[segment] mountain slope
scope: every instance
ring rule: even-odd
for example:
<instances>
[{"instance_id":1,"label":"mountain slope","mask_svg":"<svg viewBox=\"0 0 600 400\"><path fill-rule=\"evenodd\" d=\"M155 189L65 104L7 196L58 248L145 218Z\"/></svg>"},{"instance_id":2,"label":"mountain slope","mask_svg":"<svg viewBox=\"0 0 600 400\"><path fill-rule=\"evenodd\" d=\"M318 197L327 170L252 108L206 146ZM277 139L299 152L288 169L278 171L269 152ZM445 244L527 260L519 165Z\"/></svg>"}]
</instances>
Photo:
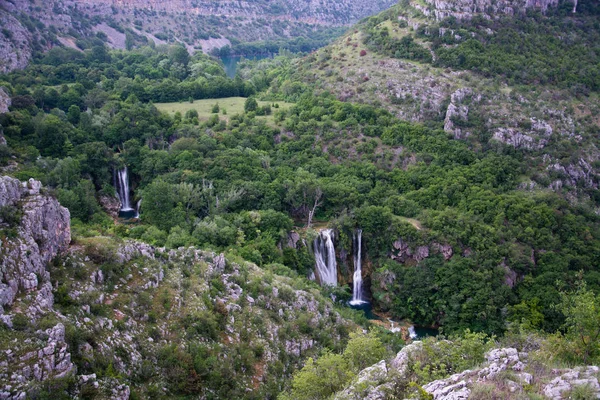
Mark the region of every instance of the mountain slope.
<instances>
[{"instance_id":1,"label":"mountain slope","mask_svg":"<svg viewBox=\"0 0 600 400\"><path fill-rule=\"evenodd\" d=\"M0 222L2 281L0 292L2 326L0 330L0 393L5 399L44 398L50 394L102 399L155 398L194 395L217 399L238 398L255 399L274 398L286 380L307 356L316 355L323 348L341 348L355 325L337 312L330 300L323 298L315 284L278 275L241 260L233 260L222 255L190 248L168 250L133 241L123 241L113 236L84 237L76 235L71 245L69 214L54 198L40 193L41 184L33 179L26 183L4 176L0 180L0 208L3 212ZM7 211L23 217L8 221Z\"/></svg>"},{"instance_id":2,"label":"mountain slope","mask_svg":"<svg viewBox=\"0 0 600 400\"><path fill-rule=\"evenodd\" d=\"M583 11L572 15L570 2L563 2L560 9L549 8L547 17L537 13L512 17L495 14L489 19L476 14L463 15L465 21L449 18L439 21L434 18L434 11L449 5L444 2L436 2L434 7L414 1L404 3L366 21L332 45L299 62L289 80L300 80L309 83L319 90L332 92L341 100L365 103L384 107L401 119L440 126L455 139L466 140L476 147L487 148L500 144L509 146L533 161L527 177L523 179L524 188L544 187L560 192L565 188L589 206L598 207L596 192L598 186L600 153L597 146L600 73L598 69L600 34L596 22L597 14L593 2L580 2L578 7ZM284 84L282 78L277 79L277 89ZM478 4L474 9L486 9L485 4ZM542 9L555 4L540 4Z\"/></svg>"},{"instance_id":3,"label":"mountain slope","mask_svg":"<svg viewBox=\"0 0 600 400\"><path fill-rule=\"evenodd\" d=\"M59 44L80 49L105 42L111 47L120 49L143 43L183 43L190 52L201 50L206 52L229 45L235 47L237 43L300 38L307 44L298 47L304 51L325 43L328 38L339 33L338 27L346 25L385 9L396 2L392 0L362 1L332 0L324 2L310 1L295 2L283 0L273 1L257 0L244 2L185 0L161 2L147 0L125 1L98 0L90 1L43 1L3 0L0 4L0 18L3 27L0 37L0 72L6 72L26 66L33 53L42 51Z\"/></svg>"}]
</instances>

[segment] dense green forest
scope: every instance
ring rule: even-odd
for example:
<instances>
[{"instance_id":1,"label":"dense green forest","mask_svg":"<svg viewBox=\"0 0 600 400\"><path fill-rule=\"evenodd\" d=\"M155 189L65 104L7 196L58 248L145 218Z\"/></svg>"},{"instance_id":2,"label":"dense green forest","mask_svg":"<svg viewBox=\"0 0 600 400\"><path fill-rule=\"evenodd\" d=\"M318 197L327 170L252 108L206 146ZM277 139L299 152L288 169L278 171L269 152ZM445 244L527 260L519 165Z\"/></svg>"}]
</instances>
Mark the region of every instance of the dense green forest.
<instances>
[{"instance_id":1,"label":"dense green forest","mask_svg":"<svg viewBox=\"0 0 600 400\"><path fill-rule=\"evenodd\" d=\"M108 224L96 201L97 194L113 194L113 170L128 166L138 198L143 198L141 224L121 225L118 234L169 247L193 245L216 249L228 249L261 266L279 262L305 276L315 263L306 247L282 250L277 246L293 226L304 226L313 203L320 203L315 217L339 229L341 243L348 243L355 227L363 228L369 258L380 274L389 269L398 276L390 307L393 315L424 325L442 326L447 333L467 329L502 334L507 320L525 318L524 310L540 310L543 316L535 324L552 332L563 323L554 306L558 297L557 280L569 289L581 270L592 289L600 288L600 275L596 269L600 246L597 217L585 208L577 209L552 192L526 193L515 190L526 164L502 146L474 152L466 142L450 140L442 130L401 121L377 108L340 102L327 95L290 95L298 102L289 110L276 109L272 124L256 118L253 110L240 115L215 115L207 121L199 121L193 112L171 116L159 113L151 101L191 101L202 98L253 94L255 89L248 81L226 79L218 64L202 55L190 59L181 47L142 49L132 52L110 52L97 46L67 64L62 62L71 52L57 48L29 69L3 77L3 84L13 95L12 111L0 117L8 145L2 148L3 165L16 156L21 167L12 174L21 179L36 177L55 190L59 200L71 210L73 218L83 224ZM449 262L436 254L414 268L387 259L392 243L399 237L416 245L437 242L452 245L456 254ZM505 283L507 267L524 278L511 290ZM405 218L419 220L426 229L416 230ZM395 167L409 157L416 160L406 168ZM76 229L89 230L88 225L76 225Z\"/></svg>"},{"instance_id":2,"label":"dense green forest","mask_svg":"<svg viewBox=\"0 0 600 400\"><path fill-rule=\"evenodd\" d=\"M388 20L394 21L391 26L396 30L407 28L406 16L420 13L404 5L395 7L377 16L366 19L364 25L367 36L365 42L373 50L392 57L409 59L431 63L435 66L474 71L488 77L502 78L512 85L551 85L563 88L569 88L575 92L584 95L600 89L600 71L598 67L598 54L600 50L600 27L598 23L599 9L596 2L581 2L576 16L571 16L572 4L563 1L560 8L549 10L546 15L532 10L522 15L488 18L476 14L472 19L458 20L451 16L437 23L424 24L400 38L391 35L389 28L380 24Z\"/></svg>"},{"instance_id":3,"label":"dense green forest","mask_svg":"<svg viewBox=\"0 0 600 400\"><path fill-rule=\"evenodd\" d=\"M444 114L417 123L401 120L377 101L370 105L347 102L299 77L318 69L334 77L334 63L358 62L375 53L374 66L388 58L410 60L434 75L444 71L467 71L506 86L515 98L536 87L567 92L585 102L600 90L600 29L597 6L585 1L574 18L564 4L545 15L533 12L514 17L482 18L461 21L451 18L414 28L402 18L424 16L404 2L377 16L366 19L339 45L355 59L325 49L300 59L289 51L309 52L342 31L335 27L307 40L237 43L212 55L190 54L184 46L146 46L147 41L130 33L128 51L109 50L102 35L79 40L80 51L57 47L43 54L41 41L35 60L27 69L0 76L0 88L12 98L9 112L0 115L0 166L2 173L24 181L35 178L70 211L73 242L85 255L85 263L72 253L55 259L49 268L56 311L77 318L83 314L99 320L121 308L132 315L114 324L116 333L132 332L156 344L157 354L144 354L140 368L132 373L103 355L90 357L84 346L98 343L87 328L65 320L67 342L79 374L97 374L100 379L122 379L132 385L132 398L177 398L326 399L348 386L364 368L395 355L405 343L401 336L369 322L364 314L349 309L353 271L350 261L357 228L362 230L363 265L369 300L382 318L438 329L442 336L424 340L422 351L392 388L394 397L429 398L420 385L483 364L485 352L498 344L540 352L535 356L562 366L600 361L598 313L600 285L600 196L597 181L551 190L551 183L565 178L540 159L579 161L578 146L595 149L599 129L592 123L568 137L550 133L545 147L520 149L492 139L483 114L472 106L468 119L451 121L472 129L473 136L460 139L444 129ZM323 227L334 229L341 285L323 288L308 279L315 267L313 242ZM116 200L117 173L127 167L132 203L141 204L138 217L118 218L106 205ZM229 80L217 55L281 53L270 60L242 62L235 78ZM116 253L125 238L154 245L152 260L128 259L122 263ZM0 208L0 240L15 239L22 210L15 204ZM54 315L32 322L14 309L13 331L30 333L59 323ZM111 302L69 295L90 278ZM41 389L38 398L73 389L75 382L54 380ZM142 286L143 270L166 276L162 286ZM286 340L310 340L310 346L296 350ZM198 100L210 101L210 113L197 112ZM0 328L0 341L8 342L14 332ZM129 357L126 347L117 347L115 359ZM240 101L239 112L229 109L233 97ZM288 246L292 232L301 239ZM225 253L219 270L216 254ZM518 122L531 128L533 118ZM173 331L160 331L162 321Z\"/></svg>"}]
</instances>

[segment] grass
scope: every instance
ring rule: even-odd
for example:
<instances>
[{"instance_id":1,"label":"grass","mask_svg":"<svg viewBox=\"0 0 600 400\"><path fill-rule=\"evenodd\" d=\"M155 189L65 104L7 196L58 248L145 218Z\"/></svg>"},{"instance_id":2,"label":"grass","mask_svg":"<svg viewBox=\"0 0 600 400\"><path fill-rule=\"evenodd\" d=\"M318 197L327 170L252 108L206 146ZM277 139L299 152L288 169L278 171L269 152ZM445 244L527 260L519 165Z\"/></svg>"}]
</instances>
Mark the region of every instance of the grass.
<instances>
[{"instance_id":1,"label":"grass","mask_svg":"<svg viewBox=\"0 0 600 400\"><path fill-rule=\"evenodd\" d=\"M213 99L195 100L192 104L188 101L183 102L163 103L156 103L155 105L159 111L167 113L172 117L176 112L180 112L183 116L189 109L195 109L199 115L199 120L207 120L213 115L212 110L213 106L218 103L220 110L218 114L220 119L229 121L229 117L236 114L244 114L244 104L247 98L241 97L230 97L228 98ZM268 116L257 116L258 119L264 119L270 123L274 123L273 113L277 112L277 108L272 108L272 114ZM293 105L293 103L279 102L274 103L278 104L280 109L286 110ZM262 101L258 101L259 106L264 106L268 104L274 105L272 102ZM223 115L223 110L226 110L227 114Z\"/></svg>"}]
</instances>

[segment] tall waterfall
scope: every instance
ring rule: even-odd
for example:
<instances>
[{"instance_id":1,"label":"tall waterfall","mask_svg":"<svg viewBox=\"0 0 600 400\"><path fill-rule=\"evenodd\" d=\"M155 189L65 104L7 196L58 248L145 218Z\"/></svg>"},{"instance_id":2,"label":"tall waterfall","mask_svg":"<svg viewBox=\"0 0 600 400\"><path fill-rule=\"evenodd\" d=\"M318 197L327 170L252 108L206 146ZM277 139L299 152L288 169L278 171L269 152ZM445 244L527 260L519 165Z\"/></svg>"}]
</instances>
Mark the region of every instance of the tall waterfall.
<instances>
[{"instance_id":1,"label":"tall waterfall","mask_svg":"<svg viewBox=\"0 0 600 400\"><path fill-rule=\"evenodd\" d=\"M362 261L361 257L362 249L362 230L358 229L353 237L354 259L353 291L353 296L350 304L354 305L358 305L367 302L363 299L362 276Z\"/></svg>"},{"instance_id":2,"label":"tall waterfall","mask_svg":"<svg viewBox=\"0 0 600 400\"><path fill-rule=\"evenodd\" d=\"M130 202L130 193L128 171L126 165L124 168L116 172L115 177L115 183L117 190L118 195L121 202L121 212L128 212L133 211Z\"/></svg>"},{"instance_id":3,"label":"tall waterfall","mask_svg":"<svg viewBox=\"0 0 600 400\"><path fill-rule=\"evenodd\" d=\"M316 265L316 272L320 279L321 285L328 285L337 286L337 269L334 244L333 245L334 234L333 230L328 229L320 232L318 237L314 240L314 250Z\"/></svg>"}]
</instances>

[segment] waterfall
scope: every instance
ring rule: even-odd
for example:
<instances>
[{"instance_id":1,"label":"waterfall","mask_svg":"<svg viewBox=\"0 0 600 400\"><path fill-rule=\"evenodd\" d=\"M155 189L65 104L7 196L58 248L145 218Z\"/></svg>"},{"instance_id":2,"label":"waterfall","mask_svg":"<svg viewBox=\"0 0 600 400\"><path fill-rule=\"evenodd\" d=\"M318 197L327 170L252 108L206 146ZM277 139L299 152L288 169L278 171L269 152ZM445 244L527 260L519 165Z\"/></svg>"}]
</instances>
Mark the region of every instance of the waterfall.
<instances>
[{"instance_id":1,"label":"waterfall","mask_svg":"<svg viewBox=\"0 0 600 400\"><path fill-rule=\"evenodd\" d=\"M336 263L335 250L333 242L334 235L333 230L328 229L320 232L318 237L314 240L314 250L316 265L316 270L318 277L319 275L321 285L326 285L337 286L337 267Z\"/></svg>"},{"instance_id":2,"label":"waterfall","mask_svg":"<svg viewBox=\"0 0 600 400\"><path fill-rule=\"evenodd\" d=\"M131 207L130 198L130 193L128 172L127 167L120 170L115 172L115 185L117 190L118 196L121 202L121 212L130 212L135 210Z\"/></svg>"},{"instance_id":3,"label":"waterfall","mask_svg":"<svg viewBox=\"0 0 600 400\"><path fill-rule=\"evenodd\" d=\"M363 299L362 276L362 262L361 258L362 248L362 230L358 229L353 237L354 257L354 264L353 287L353 296L350 304L355 305L361 304L367 302Z\"/></svg>"},{"instance_id":4,"label":"waterfall","mask_svg":"<svg viewBox=\"0 0 600 400\"><path fill-rule=\"evenodd\" d=\"M410 339L414 339L413 340L418 338L418 334L416 333L415 328L414 326L410 326L408 329L408 331Z\"/></svg>"},{"instance_id":5,"label":"waterfall","mask_svg":"<svg viewBox=\"0 0 600 400\"><path fill-rule=\"evenodd\" d=\"M140 216L139 214L141 206L142 199L139 199L137 203L136 202L135 214L134 218L139 218Z\"/></svg>"}]
</instances>

